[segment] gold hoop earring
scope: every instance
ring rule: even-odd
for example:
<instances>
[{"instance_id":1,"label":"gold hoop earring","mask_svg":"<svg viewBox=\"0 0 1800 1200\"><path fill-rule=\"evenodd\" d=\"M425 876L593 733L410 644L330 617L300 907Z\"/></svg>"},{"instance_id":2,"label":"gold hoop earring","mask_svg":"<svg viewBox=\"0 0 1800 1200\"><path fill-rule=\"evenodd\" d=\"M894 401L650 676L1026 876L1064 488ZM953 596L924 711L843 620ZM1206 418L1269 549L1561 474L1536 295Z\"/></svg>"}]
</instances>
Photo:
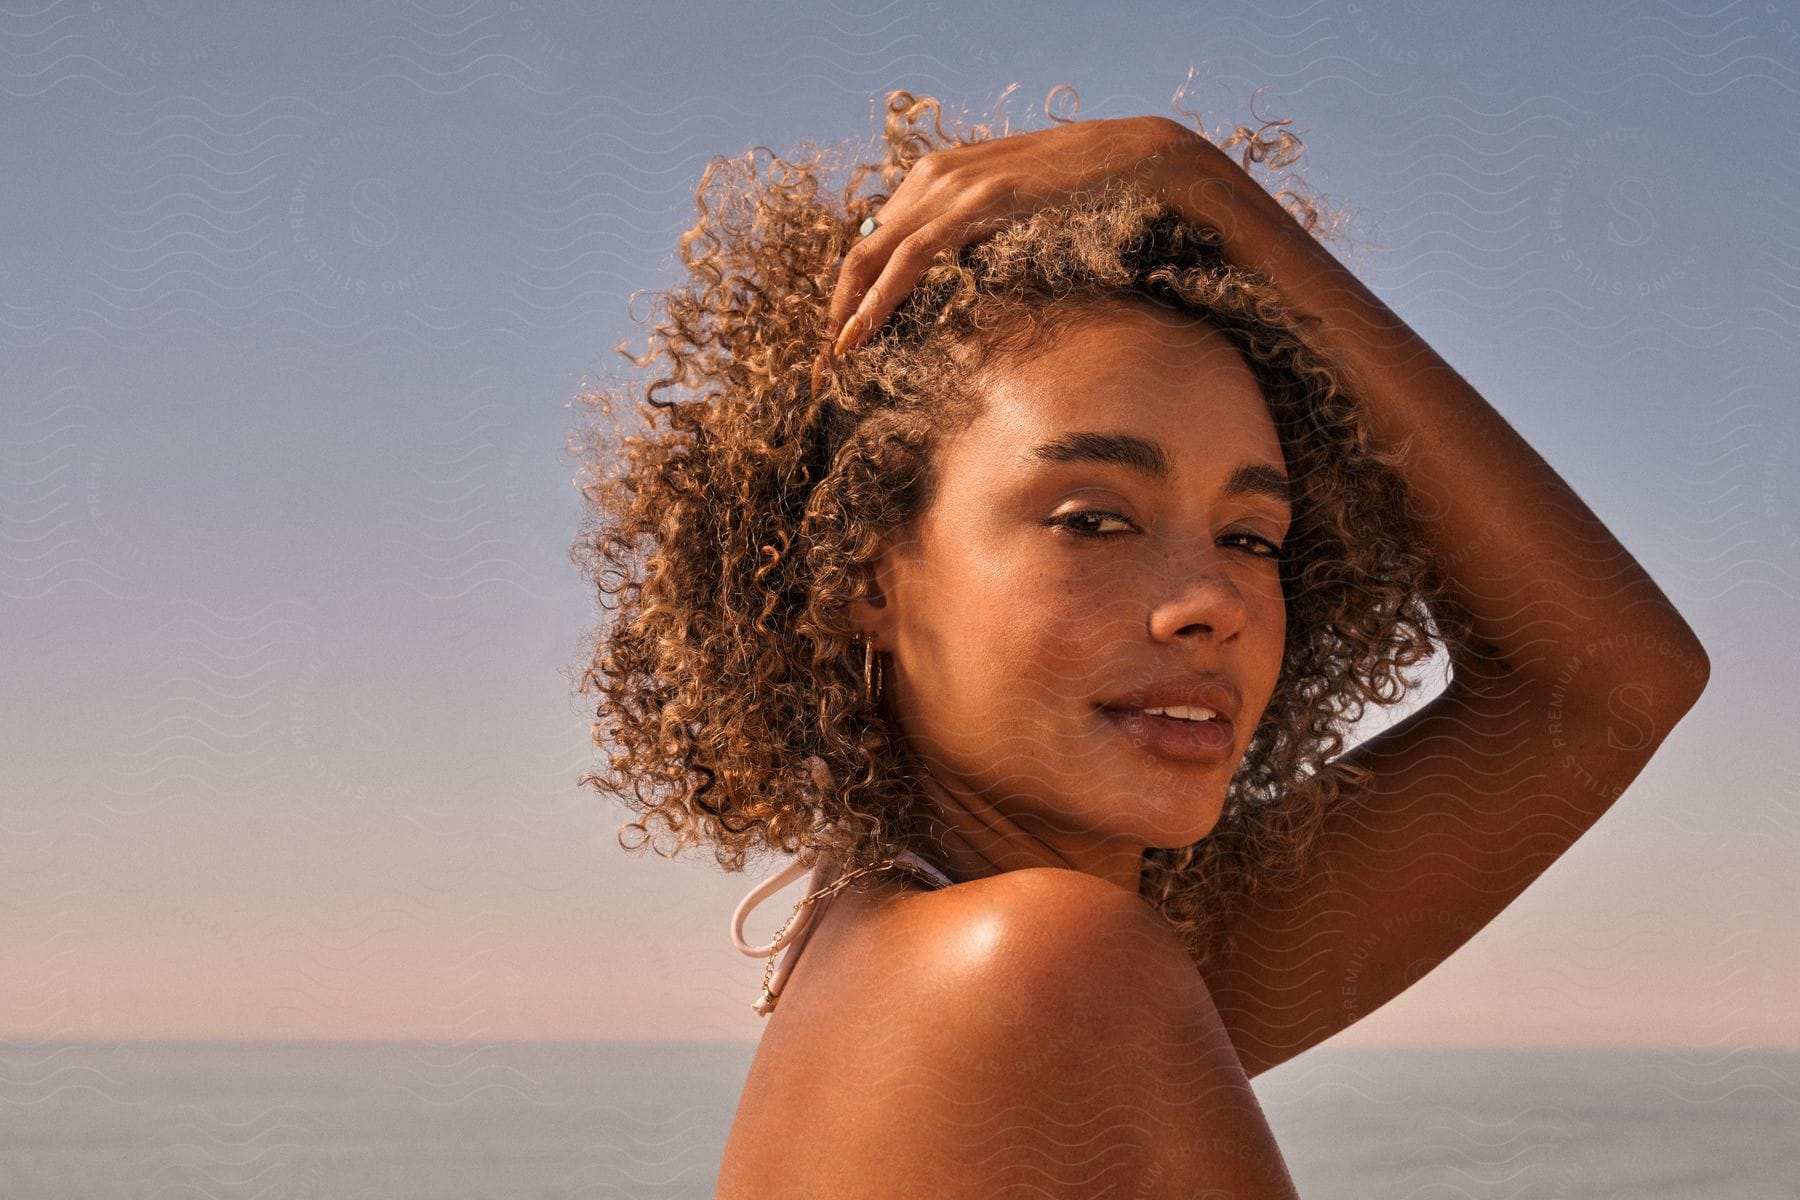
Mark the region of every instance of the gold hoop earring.
<instances>
[{"instance_id":1,"label":"gold hoop earring","mask_svg":"<svg viewBox=\"0 0 1800 1200\"><path fill-rule=\"evenodd\" d=\"M865 711L874 715L878 710L883 673L872 638L864 637L863 642L865 650L863 668L863 695Z\"/></svg>"}]
</instances>

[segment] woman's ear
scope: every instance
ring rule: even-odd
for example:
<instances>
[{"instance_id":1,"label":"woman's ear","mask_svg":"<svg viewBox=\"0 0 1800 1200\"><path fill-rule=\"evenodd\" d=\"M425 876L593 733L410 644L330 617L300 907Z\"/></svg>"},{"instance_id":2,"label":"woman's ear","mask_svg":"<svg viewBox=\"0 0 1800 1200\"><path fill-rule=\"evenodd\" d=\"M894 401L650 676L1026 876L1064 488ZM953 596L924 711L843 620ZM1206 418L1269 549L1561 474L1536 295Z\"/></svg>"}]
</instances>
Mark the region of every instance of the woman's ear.
<instances>
[{"instance_id":1,"label":"woman's ear","mask_svg":"<svg viewBox=\"0 0 1800 1200\"><path fill-rule=\"evenodd\" d=\"M877 557L860 565L859 574L861 584L860 595L848 605L851 625L860 633L872 639L878 649L890 648L893 640L893 626L899 615L898 588L900 569L898 543L892 536L880 539Z\"/></svg>"},{"instance_id":2,"label":"woman's ear","mask_svg":"<svg viewBox=\"0 0 1800 1200\"><path fill-rule=\"evenodd\" d=\"M887 573L881 569L879 561L863 564L859 573L863 582L859 594L849 605L850 624L859 634L871 638L879 648L890 640L893 607L888 601L888 590L883 585L883 576Z\"/></svg>"}]
</instances>

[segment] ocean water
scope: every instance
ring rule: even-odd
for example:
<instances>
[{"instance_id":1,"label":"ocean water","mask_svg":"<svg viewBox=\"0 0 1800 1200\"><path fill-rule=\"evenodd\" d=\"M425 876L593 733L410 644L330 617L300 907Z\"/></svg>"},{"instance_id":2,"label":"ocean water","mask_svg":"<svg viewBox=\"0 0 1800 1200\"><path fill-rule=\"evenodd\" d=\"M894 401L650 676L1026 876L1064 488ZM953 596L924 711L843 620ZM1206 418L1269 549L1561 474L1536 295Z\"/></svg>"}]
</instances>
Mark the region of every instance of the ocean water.
<instances>
[{"instance_id":1,"label":"ocean water","mask_svg":"<svg viewBox=\"0 0 1800 1200\"><path fill-rule=\"evenodd\" d=\"M699 1045L0 1045L0 1196L7 1200L298 1200L302 1198L409 1200L708 1197L753 1047ZM1800 1197L1800 1055L1744 1051L1335 1051L1326 1046L1259 1077L1254 1084L1304 1200L1502 1198L1777 1200Z\"/></svg>"}]
</instances>

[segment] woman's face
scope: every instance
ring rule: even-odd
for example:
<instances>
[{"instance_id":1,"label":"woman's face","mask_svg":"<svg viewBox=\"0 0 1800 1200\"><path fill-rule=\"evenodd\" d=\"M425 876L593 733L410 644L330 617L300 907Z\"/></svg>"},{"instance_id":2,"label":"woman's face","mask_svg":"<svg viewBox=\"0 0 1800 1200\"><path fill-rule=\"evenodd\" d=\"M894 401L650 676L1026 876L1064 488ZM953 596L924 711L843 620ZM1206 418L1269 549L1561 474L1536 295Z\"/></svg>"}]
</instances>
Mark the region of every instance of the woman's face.
<instances>
[{"instance_id":1,"label":"woman's face","mask_svg":"<svg viewBox=\"0 0 1800 1200\"><path fill-rule=\"evenodd\" d=\"M960 879L1031 866L1066 866L1108 877L1135 892L1143 849L1194 843L1214 828L1230 781L1278 679L1286 622L1277 556L1291 522L1289 504L1271 495L1287 478L1281 445L1258 384L1235 348L1215 328L1191 316L1131 301L1091 309L1044 348L992 370L979 390L983 409L968 426L939 444L934 501L909 531L891 541L875 571L876 596L857 605L858 621L888 656L883 704L924 769L945 865ZM1222 752L1207 760L1152 751L1135 726L1107 709L1145 704L1145 688L1221 675L1239 703Z\"/></svg>"}]
</instances>

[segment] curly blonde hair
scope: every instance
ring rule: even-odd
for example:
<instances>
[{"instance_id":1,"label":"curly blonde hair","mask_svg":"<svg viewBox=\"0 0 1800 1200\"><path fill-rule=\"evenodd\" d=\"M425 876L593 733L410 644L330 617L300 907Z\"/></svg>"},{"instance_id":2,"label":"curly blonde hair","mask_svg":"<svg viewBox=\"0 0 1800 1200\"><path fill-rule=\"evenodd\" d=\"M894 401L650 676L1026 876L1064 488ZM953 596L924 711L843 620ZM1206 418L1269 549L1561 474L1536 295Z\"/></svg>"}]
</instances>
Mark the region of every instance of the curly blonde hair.
<instances>
[{"instance_id":1,"label":"curly blonde hair","mask_svg":"<svg viewBox=\"0 0 1800 1200\"><path fill-rule=\"evenodd\" d=\"M1230 337L1260 382L1290 467L1296 505L1280 573L1289 617L1280 678L1231 784L1218 825L1197 844L1146 851L1139 889L1204 967L1239 896L1298 883L1324 817L1366 781L1336 757L1368 704L1395 704L1409 689L1405 670L1468 632L1443 590L1443 559L1427 551L1396 456L1377 450L1339 371L1314 352L1267 276L1224 263L1217 231L1188 224L1156 201L1120 186L1039 210L959 252L943 252L879 332L812 385L838 266L855 234L925 153L996 136L986 124L945 132L940 103L898 90L888 96L881 158L855 164L835 202L824 193L835 155L809 143L786 159L759 147L736 159L713 158L697 189L698 222L679 239L688 281L663 293L647 351L633 365L660 364L637 409L648 430L628 435L593 420L576 440L588 513L571 554L609 613L585 648L579 689L598 697L592 734L608 761L580 778L638 815L619 832L622 847L667 856L707 843L724 870L743 871L748 852L829 851L854 869L922 846L916 770L896 731L861 707L861 655L848 616L883 536L905 528L931 503L933 447L974 415L979 375L1095 307L1134 298L1200 315ZM1286 121L1269 120L1214 144L1240 153L1246 173L1292 164L1302 150ZM1309 233L1325 228L1323 208L1285 181L1275 196ZM609 416L623 391L585 391L588 407Z\"/></svg>"}]
</instances>

